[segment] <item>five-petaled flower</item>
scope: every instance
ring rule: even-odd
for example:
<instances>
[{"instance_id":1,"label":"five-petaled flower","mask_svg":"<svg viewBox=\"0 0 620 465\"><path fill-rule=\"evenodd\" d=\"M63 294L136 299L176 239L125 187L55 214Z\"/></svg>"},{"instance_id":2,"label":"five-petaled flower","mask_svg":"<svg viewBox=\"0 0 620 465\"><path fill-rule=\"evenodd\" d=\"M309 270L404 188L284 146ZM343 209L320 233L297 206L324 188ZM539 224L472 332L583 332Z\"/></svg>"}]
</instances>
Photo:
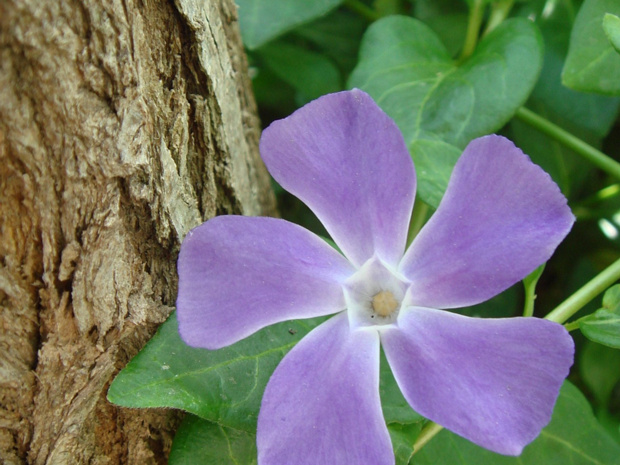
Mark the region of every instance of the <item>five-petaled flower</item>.
<instances>
[{"instance_id":1,"label":"five-petaled flower","mask_svg":"<svg viewBox=\"0 0 620 465\"><path fill-rule=\"evenodd\" d=\"M561 192L550 177L507 139L492 135L471 141L457 163L440 206L406 251L407 232L415 195L416 178L413 164L398 126L363 91L355 90L320 97L281 121L274 122L263 133L259 149L269 171L283 187L306 203L321 221L344 255L310 232L282 219L227 216L213 218L189 233L182 246L179 261L178 319L181 336L189 345L213 349L230 345L270 324L286 320L337 314L311 331L284 357L267 384L258 420L257 442L260 465L321 464L393 465L395 459L378 395L380 342L401 392L415 411L479 445L502 454L518 455L549 421L561 385L573 361L573 341L561 325L538 318L474 319L443 310L479 304L507 289L547 260L575 221Z\"/></svg>"}]
</instances>

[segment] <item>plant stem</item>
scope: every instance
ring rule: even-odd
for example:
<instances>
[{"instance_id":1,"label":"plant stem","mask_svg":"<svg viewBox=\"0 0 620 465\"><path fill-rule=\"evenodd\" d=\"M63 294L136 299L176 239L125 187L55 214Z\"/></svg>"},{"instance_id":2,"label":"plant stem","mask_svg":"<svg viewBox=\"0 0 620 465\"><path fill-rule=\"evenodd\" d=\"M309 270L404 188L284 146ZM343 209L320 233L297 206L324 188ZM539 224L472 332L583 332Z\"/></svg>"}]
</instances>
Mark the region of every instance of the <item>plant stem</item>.
<instances>
[{"instance_id":1,"label":"plant stem","mask_svg":"<svg viewBox=\"0 0 620 465\"><path fill-rule=\"evenodd\" d=\"M505 20L513 6L515 0L501 0L492 3L491 11L487 25L483 34L482 35L483 37L490 33L494 29Z\"/></svg>"},{"instance_id":2,"label":"plant stem","mask_svg":"<svg viewBox=\"0 0 620 465\"><path fill-rule=\"evenodd\" d=\"M620 259L618 259L563 302L544 318L562 324L564 323L588 303L609 287L620 278Z\"/></svg>"},{"instance_id":3,"label":"plant stem","mask_svg":"<svg viewBox=\"0 0 620 465\"><path fill-rule=\"evenodd\" d=\"M534 310L534 304L536 297L536 286L544 270L546 263L538 267L523 280L525 291L525 302L523 316L525 317L529 317L533 316Z\"/></svg>"},{"instance_id":4,"label":"plant stem","mask_svg":"<svg viewBox=\"0 0 620 465\"><path fill-rule=\"evenodd\" d=\"M374 22L380 18L380 15L374 10L358 0L345 0L344 3L345 6L354 12L358 14L370 22Z\"/></svg>"},{"instance_id":5,"label":"plant stem","mask_svg":"<svg viewBox=\"0 0 620 465\"><path fill-rule=\"evenodd\" d=\"M425 224L429 209L429 205L417 198L415 202L409 226L407 241L407 246L409 246L412 242L423 226Z\"/></svg>"},{"instance_id":6,"label":"plant stem","mask_svg":"<svg viewBox=\"0 0 620 465\"><path fill-rule=\"evenodd\" d=\"M598 204L603 201L608 200L614 197L620 193L620 184L616 183L606 187L591 195L582 201L577 205L580 207L587 207Z\"/></svg>"},{"instance_id":7,"label":"plant stem","mask_svg":"<svg viewBox=\"0 0 620 465\"><path fill-rule=\"evenodd\" d=\"M615 177L620 179L620 163L598 150L546 119L522 106L516 113L515 116L530 125L574 151L602 170Z\"/></svg>"},{"instance_id":8,"label":"plant stem","mask_svg":"<svg viewBox=\"0 0 620 465\"><path fill-rule=\"evenodd\" d=\"M433 422L428 422L423 428L416 440L413 446L413 450L412 455L414 455L425 445L437 434L443 429L443 427Z\"/></svg>"},{"instance_id":9,"label":"plant stem","mask_svg":"<svg viewBox=\"0 0 620 465\"><path fill-rule=\"evenodd\" d=\"M475 0L470 10L466 35L463 47L458 61L460 63L464 61L472 55L476 47L480 31L484 10L484 0Z\"/></svg>"}]
</instances>

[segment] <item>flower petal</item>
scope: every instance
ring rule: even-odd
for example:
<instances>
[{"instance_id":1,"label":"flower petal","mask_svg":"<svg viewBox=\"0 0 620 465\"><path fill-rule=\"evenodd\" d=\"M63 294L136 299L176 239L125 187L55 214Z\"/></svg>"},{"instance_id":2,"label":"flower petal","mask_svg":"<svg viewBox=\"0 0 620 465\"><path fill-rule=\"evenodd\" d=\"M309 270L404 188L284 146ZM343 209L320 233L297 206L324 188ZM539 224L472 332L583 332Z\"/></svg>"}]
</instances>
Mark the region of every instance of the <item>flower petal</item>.
<instances>
[{"instance_id":1,"label":"flower petal","mask_svg":"<svg viewBox=\"0 0 620 465\"><path fill-rule=\"evenodd\" d=\"M381 334L382 344L396 380L408 402L415 411L475 443L490 450L507 455L519 455L523 447L534 439L549 421L561 386L573 362L574 348L572 339L560 324L535 318L485 319L471 318L440 310L420 308L410 308L399 317L399 328L387 328Z\"/></svg>"},{"instance_id":2,"label":"flower petal","mask_svg":"<svg viewBox=\"0 0 620 465\"><path fill-rule=\"evenodd\" d=\"M377 331L350 331L346 314L343 312L314 329L289 352L274 372L266 388L258 420L257 440L259 465L322 465L327 464L394 465L394 457L389 435L382 413L379 395L379 339Z\"/></svg>"},{"instance_id":3,"label":"flower petal","mask_svg":"<svg viewBox=\"0 0 620 465\"><path fill-rule=\"evenodd\" d=\"M360 266L376 252L379 257L392 266L396 265L404 252L408 226L415 194L415 172L407 147L397 126L375 103L366 93L358 89L324 96L308 104L285 119L272 123L263 133L260 144L261 153L269 171L278 183L309 206L322 222L334 240L353 264Z\"/></svg>"},{"instance_id":4,"label":"flower petal","mask_svg":"<svg viewBox=\"0 0 620 465\"><path fill-rule=\"evenodd\" d=\"M536 165L507 139L493 135L476 139L468 145L455 167L444 197L436 212L417 237L403 259L399 270L411 281L411 305L435 308L453 308L473 305L489 299L522 279L549 258L558 245L568 233L574 221L566 200L548 174Z\"/></svg>"},{"instance_id":5,"label":"flower petal","mask_svg":"<svg viewBox=\"0 0 620 465\"><path fill-rule=\"evenodd\" d=\"M179 286L177 305L180 334L186 343L193 346L215 349L234 343L270 324L291 319L308 318L337 312L345 308L344 295L340 284L355 271L346 259L317 236L298 226L280 219L233 216L219 216L190 231L182 245L178 262Z\"/></svg>"}]
</instances>

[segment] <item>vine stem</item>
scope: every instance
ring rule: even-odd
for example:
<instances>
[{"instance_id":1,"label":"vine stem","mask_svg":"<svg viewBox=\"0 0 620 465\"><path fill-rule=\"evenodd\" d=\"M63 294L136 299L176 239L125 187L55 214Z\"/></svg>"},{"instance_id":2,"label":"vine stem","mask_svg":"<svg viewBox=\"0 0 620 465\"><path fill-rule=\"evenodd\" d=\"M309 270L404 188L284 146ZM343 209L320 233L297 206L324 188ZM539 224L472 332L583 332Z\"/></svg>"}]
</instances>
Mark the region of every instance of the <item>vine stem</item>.
<instances>
[{"instance_id":1,"label":"vine stem","mask_svg":"<svg viewBox=\"0 0 620 465\"><path fill-rule=\"evenodd\" d=\"M380 18L380 15L374 10L358 0L345 0L344 3L345 6L354 12L358 14L370 22L374 22Z\"/></svg>"},{"instance_id":2,"label":"vine stem","mask_svg":"<svg viewBox=\"0 0 620 465\"><path fill-rule=\"evenodd\" d=\"M599 168L616 178L620 179L620 163L595 148L539 115L524 107L520 107L515 114L516 117L573 150L581 156Z\"/></svg>"},{"instance_id":3,"label":"vine stem","mask_svg":"<svg viewBox=\"0 0 620 465\"><path fill-rule=\"evenodd\" d=\"M618 259L558 306L544 318L562 324L564 323L588 303L604 291L620 278L620 259Z\"/></svg>"},{"instance_id":4,"label":"vine stem","mask_svg":"<svg viewBox=\"0 0 620 465\"><path fill-rule=\"evenodd\" d=\"M482 23L485 3L484 0L474 0L473 4L470 9L466 34L464 44L459 59L459 63L463 62L472 55L476 47L480 32L480 28Z\"/></svg>"},{"instance_id":5,"label":"vine stem","mask_svg":"<svg viewBox=\"0 0 620 465\"><path fill-rule=\"evenodd\" d=\"M528 317L533 316L534 312L534 305L536 297L536 286L544 270L546 263L544 263L526 277L523 281L525 292L525 300L523 316Z\"/></svg>"},{"instance_id":6,"label":"vine stem","mask_svg":"<svg viewBox=\"0 0 620 465\"><path fill-rule=\"evenodd\" d=\"M416 439L416 441L414 442L412 455L414 455L425 445L437 434L444 428L440 425L431 421L425 425Z\"/></svg>"},{"instance_id":7,"label":"vine stem","mask_svg":"<svg viewBox=\"0 0 620 465\"><path fill-rule=\"evenodd\" d=\"M491 12L488 19L486 27L482 35L483 37L490 33L494 29L506 19L512 8L515 0L504 0L502 1L497 1L492 3Z\"/></svg>"}]
</instances>

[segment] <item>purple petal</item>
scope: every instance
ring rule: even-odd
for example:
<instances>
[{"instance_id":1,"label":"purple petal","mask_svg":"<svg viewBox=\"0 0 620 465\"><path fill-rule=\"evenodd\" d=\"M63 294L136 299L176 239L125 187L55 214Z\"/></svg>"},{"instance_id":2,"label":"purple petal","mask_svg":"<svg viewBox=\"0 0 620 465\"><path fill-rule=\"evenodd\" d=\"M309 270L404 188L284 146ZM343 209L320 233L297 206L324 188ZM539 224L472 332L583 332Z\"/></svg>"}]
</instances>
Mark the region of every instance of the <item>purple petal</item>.
<instances>
[{"instance_id":1,"label":"purple petal","mask_svg":"<svg viewBox=\"0 0 620 465\"><path fill-rule=\"evenodd\" d=\"M355 271L346 259L318 237L297 225L279 219L232 216L221 216L210 220L190 232L182 244L178 263L179 287L177 305L180 335L187 344L210 349L217 349L233 343L270 324L291 319L305 318L335 313L345 308L344 295L340 284Z\"/></svg>"},{"instance_id":2,"label":"purple petal","mask_svg":"<svg viewBox=\"0 0 620 465\"><path fill-rule=\"evenodd\" d=\"M318 217L344 253L356 266L360 266L376 252L386 263L395 266L401 258L405 248L407 231L415 194L415 173L410 156L402 136L396 125L375 103L367 94L358 89L324 96L308 104L285 119L274 122L263 133L260 145L261 154L271 174L283 187L306 203Z\"/></svg>"},{"instance_id":3,"label":"purple petal","mask_svg":"<svg viewBox=\"0 0 620 465\"><path fill-rule=\"evenodd\" d=\"M327 464L394 465L394 457L388 432L382 413L379 395L379 339L377 331L350 331L346 314L343 312L314 329L289 352L274 372L266 388L258 420L257 440L259 465L323 465Z\"/></svg>"},{"instance_id":4,"label":"purple petal","mask_svg":"<svg viewBox=\"0 0 620 465\"><path fill-rule=\"evenodd\" d=\"M477 304L490 298L522 279L540 265L549 259L555 249L568 233L574 221L566 200L548 174L536 165L507 139L493 135L476 139L470 143L456 164L445 195L437 211L416 238L401 263L401 271L411 282L411 305L435 308L454 308Z\"/></svg>"},{"instance_id":5,"label":"purple petal","mask_svg":"<svg viewBox=\"0 0 620 465\"><path fill-rule=\"evenodd\" d=\"M507 455L519 455L523 447L534 439L549 421L561 385L573 362L574 348L572 339L560 324L536 318L485 319L470 318L440 310L417 308L410 308L399 317L399 328L386 328L381 335L382 344L397 382L408 402L417 412L475 443L490 450Z\"/></svg>"}]
</instances>

